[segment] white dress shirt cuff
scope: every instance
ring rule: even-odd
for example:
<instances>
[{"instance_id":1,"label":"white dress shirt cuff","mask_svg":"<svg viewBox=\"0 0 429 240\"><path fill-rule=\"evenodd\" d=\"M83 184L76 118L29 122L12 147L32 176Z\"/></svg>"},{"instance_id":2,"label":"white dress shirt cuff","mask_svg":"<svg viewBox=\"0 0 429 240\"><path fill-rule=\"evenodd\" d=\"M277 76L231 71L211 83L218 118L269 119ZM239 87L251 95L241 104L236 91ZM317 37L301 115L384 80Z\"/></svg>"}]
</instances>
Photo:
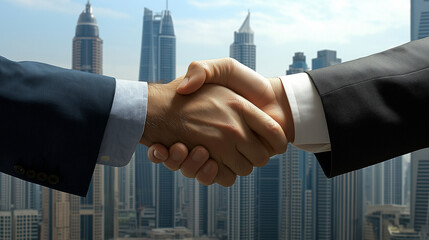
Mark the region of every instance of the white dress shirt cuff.
<instances>
[{"instance_id":1,"label":"white dress shirt cuff","mask_svg":"<svg viewBox=\"0 0 429 240\"><path fill-rule=\"evenodd\" d=\"M321 100L319 95L309 76L305 72L297 74L279 77L282 81L291 109L294 123L295 133L295 139L292 145L303 150L316 153L330 151L331 147L328 130Z\"/></svg>"},{"instance_id":2,"label":"white dress shirt cuff","mask_svg":"<svg viewBox=\"0 0 429 240\"><path fill-rule=\"evenodd\" d=\"M117 79L115 93L109 118L106 127L98 156L97 163L100 164L119 167L120 166L124 166L128 164L140 140L143 133L145 123L148 97L148 88L146 82L130 81Z\"/></svg>"}]
</instances>

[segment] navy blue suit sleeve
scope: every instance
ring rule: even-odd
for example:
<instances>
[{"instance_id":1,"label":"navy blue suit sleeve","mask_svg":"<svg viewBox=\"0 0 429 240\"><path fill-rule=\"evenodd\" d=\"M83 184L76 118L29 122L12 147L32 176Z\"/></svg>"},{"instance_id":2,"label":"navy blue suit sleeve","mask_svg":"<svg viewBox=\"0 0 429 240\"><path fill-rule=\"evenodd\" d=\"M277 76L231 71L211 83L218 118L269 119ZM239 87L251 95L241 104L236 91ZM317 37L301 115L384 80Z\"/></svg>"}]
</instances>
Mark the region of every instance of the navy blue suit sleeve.
<instances>
[{"instance_id":1,"label":"navy blue suit sleeve","mask_svg":"<svg viewBox=\"0 0 429 240\"><path fill-rule=\"evenodd\" d=\"M113 78L60 68L36 62L12 62L0 56L0 171L16 177L58 190L85 197L89 186L95 166L104 132L110 112L115 91L115 82Z\"/></svg>"}]
</instances>

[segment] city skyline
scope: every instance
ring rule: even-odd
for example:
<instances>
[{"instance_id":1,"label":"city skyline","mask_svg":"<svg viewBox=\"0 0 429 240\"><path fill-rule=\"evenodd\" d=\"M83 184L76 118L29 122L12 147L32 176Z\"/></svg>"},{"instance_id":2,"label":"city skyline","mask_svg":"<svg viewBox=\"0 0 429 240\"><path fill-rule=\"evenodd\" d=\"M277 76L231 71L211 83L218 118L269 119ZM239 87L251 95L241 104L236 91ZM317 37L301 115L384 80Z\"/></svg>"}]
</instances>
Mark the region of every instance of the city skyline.
<instances>
[{"instance_id":1,"label":"city skyline","mask_svg":"<svg viewBox=\"0 0 429 240\"><path fill-rule=\"evenodd\" d=\"M319 216L317 203L319 200L315 178L318 170L321 180L326 178L317 167L317 162L312 154L290 147L286 153L278 156L265 168L258 169L250 176L237 179L237 183L232 188L228 188L228 216L228 238L262 239L270 234L275 238L277 234L282 237L310 239L316 235L316 229L320 228L323 233L329 226L315 226L315 217ZM150 175L138 181L143 182L150 178L149 186L138 186L130 181L136 180L140 169L137 163L122 170L119 176L123 181L120 186L129 187L150 187L150 192L141 193L121 190L120 202L123 213L127 214L133 211L134 195L137 202L142 201L141 196L151 199L137 215L139 223L141 218L148 221L148 237L155 233L149 228L185 226L184 234L191 234L195 237L202 236L214 236L216 231L223 228L218 226L224 216L215 216L222 208L216 205L218 200L214 193L219 193L219 186L206 187L199 185L194 179L187 179L180 185L184 176L171 172L161 165L150 165ZM363 188L362 171L356 171L336 178L333 182L327 181L335 191L323 189L331 195L333 204L329 218L336 224L329 231L332 236L339 236L343 239L352 239L361 238L363 234ZM105 237L114 236L119 227L105 217L110 216L116 219L115 200L115 180L107 186L105 181L115 179L118 173L102 167L93 174L97 180L90 186L89 199L74 197L68 199L67 195L48 189L44 189L45 194L49 194L50 199L58 198L58 206L63 207L68 204L82 207L78 212L84 216L72 223L89 230L96 223L97 207L89 206L97 202L103 202L103 207L98 208L98 218L102 213L104 230L102 226L88 234L99 234L102 230ZM277 191L271 192L281 205L278 210L278 232L274 234L275 229L268 229L263 226L262 221L270 221L275 223L275 219L266 212L262 203L269 204L273 199L262 198L258 193L269 190L267 186L277 180ZM151 36L147 39L166 40L167 46L172 46L174 33L170 12L166 9L159 17L159 36ZM169 61L159 66L147 66L152 72L152 80L166 82L172 80L175 70L175 61ZM102 71L101 58L96 61L73 61L75 69L93 72ZM321 61L324 67L339 63L342 59L336 59L336 51L322 50L317 52L318 59L329 58L333 61ZM72 55L81 57L83 52L95 52L89 48L102 49L97 44L102 43L101 38L93 43L87 44L86 50L79 49L86 44L73 44L78 50ZM163 56L175 60L175 40L174 43L174 54L170 51L165 51ZM145 24L143 24L142 45L141 54L144 55ZM248 14L240 30L244 27L249 31ZM23 217L35 219L36 214L30 212ZM145 9L144 21L149 15L149 9ZM140 80L150 80L144 78L140 66ZM161 45L157 45L158 54L163 52ZM339 193L352 189L348 196ZM11 219L13 213L0 215ZM103 192L97 196L94 192L96 188ZM101 66L90 66L87 62L97 63ZM395 186L383 187L386 192ZM131 173L131 178L127 179L126 172ZM91 12L87 5L85 14ZM95 56L101 57L102 53L96 53ZM167 24L161 24L165 17ZM78 38L79 28L75 30ZM107 229L108 224L114 225ZM90 211L94 207L95 213ZM76 238L79 233L74 232ZM340 228L340 223L345 225Z\"/></svg>"},{"instance_id":2,"label":"city skyline","mask_svg":"<svg viewBox=\"0 0 429 240\"><path fill-rule=\"evenodd\" d=\"M169 9L174 10L175 28L177 39L177 76L184 74L189 63L194 60L218 58L230 56L228 47L233 40L232 34L247 15L249 8L252 13L252 29L258 34L255 40L258 58L256 63L258 72L267 77L283 75L285 66L284 56L289 56L298 51L305 52L309 59L316 57L316 51L323 49L336 49L344 61L351 60L402 44L409 40L410 32L410 21L409 0L396 0L394 5L391 1L383 0L375 2L367 0L358 2L339 3L333 0L327 0L320 6L313 6L307 1L289 1L274 0L267 3L258 1L236 1L226 0L218 1L206 0L202 1L188 0L183 1L169 0ZM13 60L34 60L71 68L71 55L69 41L73 34L76 13L79 13L86 0L62 0L61 4L53 0L0 0L0 14L9 21L0 21L0 27L8 38L0 39L0 48L3 49L2 55ZM97 19L101 28L105 47L104 56L104 74L122 79L138 80L141 41L141 21L145 6L150 9L165 9L165 1L144 1L130 0L125 4L120 0L105 1L93 0L94 9L97 13Z\"/></svg>"}]
</instances>

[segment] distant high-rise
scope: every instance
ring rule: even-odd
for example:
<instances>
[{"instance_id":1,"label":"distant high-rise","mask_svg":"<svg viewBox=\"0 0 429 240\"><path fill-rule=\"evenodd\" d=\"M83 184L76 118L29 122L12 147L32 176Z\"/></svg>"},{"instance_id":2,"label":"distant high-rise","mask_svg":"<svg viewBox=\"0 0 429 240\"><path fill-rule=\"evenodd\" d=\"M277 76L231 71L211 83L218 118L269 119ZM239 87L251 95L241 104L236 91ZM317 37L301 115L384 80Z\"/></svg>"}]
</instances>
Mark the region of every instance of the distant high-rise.
<instances>
[{"instance_id":1,"label":"distant high-rise","mask_svg":"<svg viewBox=\"0 0 429 240\"><path fill-rule=\"evenodd\" d=\"M142 37L139 76L139 81L167 83L176 78L176 40L171 12L167 9L161 13L154 13L145 7L144 11ZM155 207L155 205L164 204L165 209L157 209L157 217L156 226L173 227L174 221L174 197L174 192L170 192L174 187L174 173L170 171L161 165L155 167L147 158L147 147L139 145L136 150L135 157L135 166L136 208L141 209L145 207ZM166 184L157 185L157 179L162 180ZM165 181L173 181L168 183ZM167 207L168 204L172 205Z\"/></svg>"},{"instance_id":2,"label":"distant high-rise","mask_svg":"<svg viewBox=\"0 0 429 240\"><path fill-rule=\"evenodd\" d=\"M363 169L363 174L365 175L364 182L365 200L366 204L371 205L395 204L399 205L403 204L403 188L402 157L398 157Z\"/></svg>"},{"instance_id":3,"label":"distant high-rise","mask_svg":"<svg viewBox=\"0 0 429 240\"><path fill-rule=\"evenodd\" d=\"M425 0L411 0L411 40L415 40L424 38L429 36L429 1Z\"/></svg>"},{"instance_id":4,"label":"distant high-rise","mask_svg":"<svg viewBox=\"0 0 429 240\"><path fill-rule=\"evenodd\" d=\"M313 154L300 150L290 145L285 153L278 156L281 156L280 167L280 204L279 217L280 221L279 228L279 239L313 239L314 230L313 223L314 214L313 213L314 206L312 201L313 197L313 179L312 169L314 166L315 158Z\"/></svg>"},{"instance_id":5,"label":"distant high-rise","mask_svg":"<svg viewBox=\"0 0 429 240\"><path fill-rule=\"evenodd\" d=\"M0 239L5 240L34 240L39 239L39 211L32 209L26 209L24 210L17 210L0 212Z\"/></svg>"},{"instance_id":6,"label":"distant high-rise","mask_svg":"<svg viewBox=\"0 0 429 240\"><path fill-rule=\"evenodd\" d=\"M92 13L92 7L88 1L85 11L80 14L76 28L76 33L73 39L72 60L72 69L87 72L98 74L102 74L102 44L103 42L99 36L99 31L96 19Z\"/></svg>"},{"instance_id":7,"label":"distant high-rise","mask_svg":"<svg viewBox=\"0 0 429 240\"><path fill-rule=\"evenodd\" d=\"M307 64L306 61L306 57L303 52L296 52L293 58L293 62L290 66L289 64L289 70L286 71L286 75L289 75L303 72L308 70Z\"/></svg>"},{"instance_id":8,"label":"distant high-rise","mask_svg":"<svg viewBox=\"0 0 429 240\"><path fill-rule=\"evenodd\" d=\"M254 70L256 70L256 46L254 43L254 33L250 26L250 11L246 18L241 26L238 31L234 31L234 42L230 46L230 57L235 59L241 63L245 65Z\"/></svg>"},{"instance_id":9,"label":"distant high-rise","mask_svg":"<svg viewBox=\"0 0 429 240\"><path fill-rule=\"evenodd\" d=\"M384 204L390 204L403 205L403 169L402 164L403 166L402 156L394 158L388 161L383 162L384 170Z\"/></svg>"},{"instance_id":10,"label":"distant high-rise","mask_svg":"<svg viewBox=\"0 0 429 240\"><path fill-rule=\"evenodd\" d=\"M118 208L122 210L131 211L135 210L135 156L133 155L131 160L128 165L125 166L118 169L118 185L119 201Z\"/></svg>"},{"instance_id":11,"label":"distant high-rise","mask_svg":"<svg viewBox=\"0 0 429 240\"><path fill-rule=\"evenodd\" d=\"M117 219L117 169L107 166L97 165L94 171L91 183L88 190L87 196L83 198L50 189L43 188L42 193L42 216L41 239L112 239L117 237L118 226ZM96 74L102 74L102 41L100 37L97 22L92 12L92 7L88 0L85 10L80 15L77 24L75 37L73 38L72 61L72 65L73 69Z\"/></svg>"},{"instance_id":12,"label":"distant high-rise","mask_svg":"<svg viewBox=\"0 0 429 240\"><path fill-rule=\"evenodd\" d=\"M256 194L255 233L255 239L260 240L264 240L279 239L279 223L280 213L279 209L280 191L280 166L281 156L278 155L271 158L269 162L262 168L255 169L256 173Z\"/></svg>"},{"instance_id":13,"label":"distant high-rise","mask_svg":"<svg viewBox=\"0 0 429 240\"><path fill-rule=\"evenodd\" d=\"M341 59L337 58L337 54L336 51L330 50L322 50L317 52L317 58L312 59L312 68L313 70L322 68L334 65L339 64L341 63Z\"/></svg>"},{"instance_id":14,"label":"distant high-rise","mask_svg":"<svg viewBox=\"0 0 429 240\"><path fill-rule=\"evenodd\" d=\"M422 149L411 154L411 205L410 209L411 219L411 225L417 232L421 231L423 227L429 225L429 181L427 181L429 178L429 149Z\"/></svg>"},{"instance_id":15,"label":"distant high-rise","mask_svg":"<svg viewBox=\"0 0 429 240\"><path fill-rule=\"evenodd\" d=\"M333 234L332 239L353 240L363 240L363 185L362 170L359 170L351 172L333 178L333 216L332 220Z\"/></svg>"},{"instance_id":16,"label":"distant high-rise","mask_svg":"<svg viewBox=\"0 0 429 240\"><path fill-rule=\"evenodd\" d=\"M229 240L240 239L253 240L255 236L255 171L248 176L244 177L238 177L236 181L233 186L228 189L228 228L227 228Z\"/></svg>"},{"instance_id":17,"label":"distant high-rise","mask_svg":"<svg viewBox=\"0 0 429 240\"><path fill-rule=\"evenodd\" d=\"M313 221L314 225L314 238L321 240L327 240L332 239L332 200L332 179L327 178L318 162L314 159L312 177L313 181L313 211L314 217ZM317 52L317 58L312 59L312 69L318 69L327 67L341 63L341 59L337 58L336 51L330 50L322 50ZM296 66L300 67L307 67L303 64Z\"/></svg>"},{"instance_id":18,"label":"distant high-rise","mask_svg":"<svg viewBox=\"0 0 429 240\"><path fill-rule=\"evenodd\" d=\"M174 227L175 213L175 195L176 189L175 182L175 172L173 172L168 169L163 165L155 165L155 199L156 221L155 228L170 228Z\"/></svg>"},{"instance_id":19,"label":"distant high-rise","mask_svg":"<svg viewBox=\"0 0 429 240\"><path fill-rule=\"evenodd\" d=\"M172 17L170 11L167 9L161 13L155 14L145 7L143 21L143 27L141 51L140 65L139 80L149 82L158 82L167 83L176 78L176 39Z\"/></svg>"},{"instance_id":20,"label":"distant high-rise","mask_svg":"<svg viewBox=\"0 0 429 240\"><path fill-rule=\"evenodd\" d=\"M332 179L326 177L320 165L317 161L314 161L313 172L313 202L314 226L314 233L318 240L328 240L332 239L332 210L333 212L332 203Z\"/></svg>"}]
</instances>

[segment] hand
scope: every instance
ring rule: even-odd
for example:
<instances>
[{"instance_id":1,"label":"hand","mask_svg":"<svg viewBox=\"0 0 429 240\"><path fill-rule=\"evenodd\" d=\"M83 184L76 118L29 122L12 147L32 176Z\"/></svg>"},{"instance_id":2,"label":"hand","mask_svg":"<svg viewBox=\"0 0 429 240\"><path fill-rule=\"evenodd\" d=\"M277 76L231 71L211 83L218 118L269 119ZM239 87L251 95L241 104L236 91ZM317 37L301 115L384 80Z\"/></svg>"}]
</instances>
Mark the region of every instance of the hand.
<instances>
[{"instance_id":1,"label":"hand","mask_svg":"<svg viewBox=\"0 0 429 240\"><path fill-rule=\"evenodd\" d=\"M281 125L286 134L288 140L293 142L294 138L294 131L293 120L287 97L284 90L280 79L267 79L231 58L192 62L184 79L177 89L177 93L188 94L196 91L205 83L216 83L229 88L240 94L267 113ZM189 172L188 165L187 151L183 151L179 152L170 150L170 155L164 145L158 144L151 146L149 153L149 159L154 162L160 162L164 161L164 165L169 166L176 170L180 168L182 172ZM213 168L209 171L207 166L204 166L205 174L209 176L216 175L218 171L218 168ZM197 178L203 185L207 182L200 181L201 175L198 171L189 176L197 176ZM164 152L164 158L157 158L154 153ZM201 158L199 162L209 162L209 160ZM179 161L171 161L172 158L179 159Z\"/></svg>"},{"instance_id":2,"label":"hand","mask_svg":"<svg viewBox=\"0 0 429 240\"><path fill-rule=\"evenodd\" d=\"M169 146L177 142L182 142L189 148L193 148L200 144L208 150L211 157L217 161L219 171L214 181L229 187L235 180L235 174L245 176L251 173L254 166L262 166L266 164L271 154L284 151L286 144L286 138L279 124L248 101L227 88L210 84L203 87L196 93L186 96L175 94L176 88L181 79L177 79L171 83L162 85L150 84L146 123L144 133L140 142L146 145L150 145L154 143L160 143Z\"/></svg>"}]
</instances>

